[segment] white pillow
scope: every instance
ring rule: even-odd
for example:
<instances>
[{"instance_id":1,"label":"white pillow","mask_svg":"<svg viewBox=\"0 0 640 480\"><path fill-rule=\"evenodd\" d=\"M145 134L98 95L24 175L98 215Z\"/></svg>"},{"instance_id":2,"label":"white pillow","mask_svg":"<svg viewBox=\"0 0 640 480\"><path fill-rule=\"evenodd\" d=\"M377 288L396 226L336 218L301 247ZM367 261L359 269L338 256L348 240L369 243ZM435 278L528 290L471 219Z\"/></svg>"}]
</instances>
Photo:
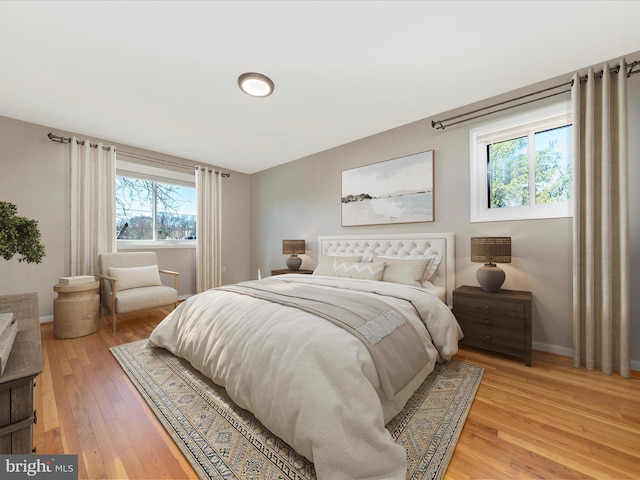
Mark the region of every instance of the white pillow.
<instances>
[{"instance_id":1,"label":"white pillow","mask_svg":"<svg viewBox=\"0 0 640 480\"><path fill-rule=\"evenodd\" d=\"M333 265L334 261L347 262L360 262L361 258L361 255L348 255L344 256L342 255L338 256L328 255L321 255L319 259L318 264L315 270L313 271L313 275L322 275L331 276L333 273Z\"/></svg>"},{"instance_id":2,"label":"white pillow","mask_svg":"<svg viewBox=\"0 0 640 480\"><path fill-rule=\"evenodd\" d=\"M383 281L388 282L404 284L419 287L421 287L425 271L431 259L421 258L385 258L386 266L382 279Z\"/></svg>"},{"instance_id":3,"label":"white pillow","mask_svg":"<svg viewBox=\"0 0 640 480\"><path fill-rule=\"evenodd\" d=\"M375 257L373 253L368 252L363 254L361 259L360 262L365 263L369 263L373 262Z\"/></svg>"},{"instance_id":4,"label":"white pillow","mask_svg":"<svg viewBox=\"0 0 640 480\"><path fill-rule=\"evenodd\" d=\"M151 265L152 266L118 268L114 267L108 267L108 275L117 279L118 281L118 290L123 290L147 286L153 286L162 285L159 274L158 265Z\"/></svg>"},{"instance_id":5,"label":"white pillow","mask_svg":"<svg viewBox=\"0 0 640 480\"><path fill-rule=\"evenodd\" d=\"M434 255L429 257L429 263L423 275L422 281L432 282L435 277L436 272L442 260L442 256L438 255Z\"/></svg>"},{"instance_id":6,"label":"white pillow","mask_svg":"<svg viewBox=\"0 0 640 480\"><path fill-rule=\"evenodd\" d=\"M333 264L333 270L332 275L338 277L355 278L360 279L381 281L382 279L385 268L385 262L360 263L358 262L343 262L336 260Z\"/></svg>"}]
</instances>

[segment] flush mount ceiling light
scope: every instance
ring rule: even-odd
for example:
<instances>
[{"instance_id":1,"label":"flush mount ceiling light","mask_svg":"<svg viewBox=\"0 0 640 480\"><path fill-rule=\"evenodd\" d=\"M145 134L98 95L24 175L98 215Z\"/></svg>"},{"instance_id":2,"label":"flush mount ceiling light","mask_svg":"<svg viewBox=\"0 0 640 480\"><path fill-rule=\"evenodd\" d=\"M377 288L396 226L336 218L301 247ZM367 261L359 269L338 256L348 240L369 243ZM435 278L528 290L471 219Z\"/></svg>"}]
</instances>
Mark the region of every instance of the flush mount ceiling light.
<instances>
[{"instance_id":1,"label":"flush mount ceiling light","mask_svg":"<svg viewBox=\"0 0 640 480\"><path fill-rule=\"evenodd\" d=\"M259 97L265 97L271 94L274 89L274 85L271 79L264 75L251 72L242 74L238 79L239 88L248 95Z\"/></svg>"}]
</instances>

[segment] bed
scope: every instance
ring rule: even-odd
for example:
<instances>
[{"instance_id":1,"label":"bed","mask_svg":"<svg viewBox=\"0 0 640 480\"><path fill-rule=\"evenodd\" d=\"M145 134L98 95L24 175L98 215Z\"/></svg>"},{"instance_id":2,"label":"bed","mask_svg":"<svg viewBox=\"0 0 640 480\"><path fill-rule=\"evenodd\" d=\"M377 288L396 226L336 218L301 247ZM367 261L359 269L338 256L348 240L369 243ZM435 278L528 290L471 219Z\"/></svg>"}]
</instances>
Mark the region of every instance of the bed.
<instances>
[{"instance_id":1,"label":"bed","mask_svg":"<svg viewBox=\"0 0 640 480\"><path fill-rule=\"evenodd\" d=\"M236 404L250 411L272 432L314 463L318 479L404 479L406 474L406 451L394 443L384 425L398 413L438 362L449 360L456 352L462 333L449 307L454 283L454 234L429 234L358 236L323 236L318 238L318 265L312 275L288 274L216 288L189 298L163 320L150 335L151 343L187 360L197 369L225 389Z\"/></svg>"}]
</instances>

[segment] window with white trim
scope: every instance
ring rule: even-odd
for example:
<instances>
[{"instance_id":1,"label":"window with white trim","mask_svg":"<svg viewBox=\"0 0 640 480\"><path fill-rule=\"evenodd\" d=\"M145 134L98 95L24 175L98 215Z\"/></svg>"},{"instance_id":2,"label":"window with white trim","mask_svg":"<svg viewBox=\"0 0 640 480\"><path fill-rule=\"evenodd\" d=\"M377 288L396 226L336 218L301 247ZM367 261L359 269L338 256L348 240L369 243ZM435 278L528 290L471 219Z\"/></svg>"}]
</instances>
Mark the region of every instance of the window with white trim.
<instances>
[{"instance_id":1,"label":"window with white trim","mask_svg":"<svg viewBox=\"0 0 640 480\"><path fill-rule=\"evenodd\" d=\"M562 103L472 129L470 133L470 221L477 222L564 217L572 216L573 166L571 113L569 103Z\"/></svg>"},{"instance_id":2,"label":"window with white trim","mask_svg":"<svg viewBox=\"0 0 640 480\"><path fill-rule=\"evenodd\" d=\"M196 232L196 195L194 175L125 162L118 161L116 177L116 235L118 246L124 248L148 247L195 246Z\"/></svg>"}]
</instances>

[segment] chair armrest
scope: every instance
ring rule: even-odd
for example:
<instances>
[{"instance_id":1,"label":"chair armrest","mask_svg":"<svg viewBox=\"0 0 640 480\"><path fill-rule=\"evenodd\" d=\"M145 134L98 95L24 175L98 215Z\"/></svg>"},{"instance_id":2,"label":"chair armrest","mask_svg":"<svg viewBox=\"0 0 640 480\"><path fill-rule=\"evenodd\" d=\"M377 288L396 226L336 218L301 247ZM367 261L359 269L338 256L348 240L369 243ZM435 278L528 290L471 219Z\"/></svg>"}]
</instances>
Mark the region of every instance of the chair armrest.
<instances>
[{"instance_id":1,"label":"chair armrest","mask_svg":"<svg viewBox=\"0 0 640 480\"><path fill-rule=\"evenodd\" d=\"M115 300L115 298L117 291L117 285L118 279L114 277L102 274L95 274L95 276L99 277L99 278L107 280L111 283L112 296Z\"/></svg>"},{"instance_id":2,"label":"chair armrest","mask_svg":"<svg viewBox=\"0 0 640 480\"><path fill-rule=\"evenodd\" d=\"M174 275L179 275L179 272L172 271L168 270L160 269L159 272L162 273Z\"/></svg>"},{"instance_id":3,"label":"chair armrest","mask_svg":"<svg viewBox=\"0 0 640 480\"><path fill-rule=\"evenodd\" d=\"M115 308L117 295L117 286L118 280L114 277L102 274L94 274L99 278L109 281L111 284L111 312L115 312Z\"/></svg>"},{"instance_id":4,"label":"chair armrest","mask_svg":"<svg viewBox=\"0 0 640 480\"><path fill-rule=\"evenodd\" d=\"M162 273L167 274L174 275L174 288L177 292L178 290L178 280L179 272L172 271L168 270L160 269L159 272Z\"/></svg>"},{"instance_id":5,"label":"chair armrest","mask_svg":"<svg viewBox=\"0 0 640 480\"><path fill-rule=\"evenodd\" d=\"M115 277L107 276L109 275L99 274L95 274L95 276L109 281L113 283L118 281Z\"/></svg>"}]
</instances>

